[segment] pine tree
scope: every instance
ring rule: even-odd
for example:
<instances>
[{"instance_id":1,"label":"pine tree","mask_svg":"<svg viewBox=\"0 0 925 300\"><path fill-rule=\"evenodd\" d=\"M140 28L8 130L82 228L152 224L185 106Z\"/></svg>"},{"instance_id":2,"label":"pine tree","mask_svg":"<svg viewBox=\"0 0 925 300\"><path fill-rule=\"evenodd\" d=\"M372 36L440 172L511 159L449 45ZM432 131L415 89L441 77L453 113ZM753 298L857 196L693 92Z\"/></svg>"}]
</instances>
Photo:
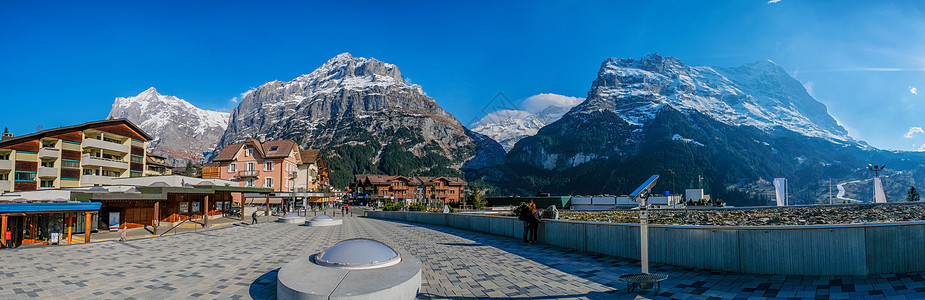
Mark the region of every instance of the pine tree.
<instances>
[{"instance_id":1,"label":"pine tree","mask_svg":"<svg viewBox=\"0 0 925 300\"><path fill-rule=\"evenodd\" d=\"M486 202L484 199L484 195L481 189L478 185L473 185L471 190L471 194L469 196L469 200L476 209L480 210L485 206Z\"/></svg>"},{"instance_id":2,"label":"pine tree","mask_svg":"<svg viewBox=\"0 0 925 300\"><path fill-rule=\"evenodd\" d=\"M914 186L912 187L910 187L907 197L907 201L911 202L920 200L920 196Z\"/></svg>"}]
</instances>

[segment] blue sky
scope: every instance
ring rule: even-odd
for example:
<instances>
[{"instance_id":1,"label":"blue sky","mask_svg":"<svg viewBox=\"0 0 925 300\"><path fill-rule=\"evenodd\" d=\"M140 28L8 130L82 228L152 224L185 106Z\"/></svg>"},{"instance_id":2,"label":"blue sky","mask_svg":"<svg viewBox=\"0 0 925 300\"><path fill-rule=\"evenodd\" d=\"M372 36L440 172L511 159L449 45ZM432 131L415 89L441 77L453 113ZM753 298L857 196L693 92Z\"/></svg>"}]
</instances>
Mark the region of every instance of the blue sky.
<instances>
[{"instance_id":1,"label":"blue sky","mask_svg":"<svg viewBox=\"0 0 925 300\"><path fill-rule=\"evenodd\" d=\"M638 57L650 52L677 57L689 65L734 66L769 59L779 64L811 90L852 135L883 149L917 150L925 140L925 114L925 1L803 1L783 0L772 4L765 1L691 1L521 2L436 1L420 2L261 2L140 1L55 3L21 1L0 3L0 99L0 124L18 135L32 132L39 126L50 128L105 118L115 97L135 95L154 85L160 93L177 96L203 108L228 111L236 104L229 99L271 80L288 80L310 72L338 53L349 52L355 56L372 57L400 66L402 73L466 125L482 115L481 109L500 91L516 102L543 92L584 98L602 61L610 57Z\"/></svg>"}]
</instances>

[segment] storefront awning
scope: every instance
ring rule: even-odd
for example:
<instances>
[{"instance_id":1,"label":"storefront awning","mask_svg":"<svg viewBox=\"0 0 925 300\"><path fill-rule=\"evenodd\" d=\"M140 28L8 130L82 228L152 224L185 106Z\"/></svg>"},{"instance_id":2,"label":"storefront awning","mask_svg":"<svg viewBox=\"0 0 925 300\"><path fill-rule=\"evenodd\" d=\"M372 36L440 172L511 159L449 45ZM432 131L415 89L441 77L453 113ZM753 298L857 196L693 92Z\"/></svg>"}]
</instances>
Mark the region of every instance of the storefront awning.
<instances>
[{"instance_id":1,"label":"storefront awning","mask_svg":"<svg viewBox=\"0 0 925 300\"><path fill-rule=\"evenodd\" d=\"M23 213L46 212L64 212L87 211L96 211L100 209L102 203L96 202L65 202L63 203L0 203L0 213Z\"/></svg>"}]
</instances>

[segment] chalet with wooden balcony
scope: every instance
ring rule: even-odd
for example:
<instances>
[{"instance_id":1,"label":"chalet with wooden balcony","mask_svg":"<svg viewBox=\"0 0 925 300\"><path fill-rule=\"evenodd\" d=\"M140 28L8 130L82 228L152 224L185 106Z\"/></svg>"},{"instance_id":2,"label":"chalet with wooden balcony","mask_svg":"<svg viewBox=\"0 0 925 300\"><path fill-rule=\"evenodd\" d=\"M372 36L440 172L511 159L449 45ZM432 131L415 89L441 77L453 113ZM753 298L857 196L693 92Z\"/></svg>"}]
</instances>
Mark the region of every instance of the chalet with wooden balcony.
<instances>
[{"instance_id":1,"label":"chalet with wooden balcony","mask_svg":"<svg viewBox=\"0 0 925 300\"><path fill-rule=\"evenodd\" d=\"M352 185L355 189L359 198L376 199L421 201L435 203L460 204L464 202L462 195L467 183L461 179L456 177L398 176L365 174L355 175L355 179Z\"/></svg>"}]
</instances>

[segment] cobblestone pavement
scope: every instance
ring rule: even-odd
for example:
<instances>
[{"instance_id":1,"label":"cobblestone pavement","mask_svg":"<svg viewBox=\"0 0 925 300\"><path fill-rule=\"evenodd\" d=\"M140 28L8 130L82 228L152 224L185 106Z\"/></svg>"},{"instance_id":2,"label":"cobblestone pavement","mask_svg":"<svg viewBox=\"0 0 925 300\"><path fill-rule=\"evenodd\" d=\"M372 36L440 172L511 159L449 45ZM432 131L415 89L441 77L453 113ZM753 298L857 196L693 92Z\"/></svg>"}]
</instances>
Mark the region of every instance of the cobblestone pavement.
<instances>
[{"instance_id":1,"label":"cobblestone pavement","mask_svg":"<svg viewBox=\"0 0 925 300\"><path fill-rule=\"evenodd\" d=\"M592 299L672 298L677 299L788 298L925 299L925 281L920 273L861 277L777 276L717 272L653 265L650 271L670 274L657 297L650 290L626 295L626 285L616 279L620 274L639 272L639 263L635 261L541 245L524 245L518 240L443 227L395 222L365 218L347 217L343 226L311 227L266 222L255 225L234 225L219 229L122 242L111 241L74 245L0 251L0 299L48 298L129 299L202 298L208 299L275 298L277 272L279 268L299 255L316 253L341 240L354 237L372 238L417 256L423 263L423 281L419 298L444 298L465 299L509 297L543 299L577 298Z\"/></svg>"}]
</instances>

